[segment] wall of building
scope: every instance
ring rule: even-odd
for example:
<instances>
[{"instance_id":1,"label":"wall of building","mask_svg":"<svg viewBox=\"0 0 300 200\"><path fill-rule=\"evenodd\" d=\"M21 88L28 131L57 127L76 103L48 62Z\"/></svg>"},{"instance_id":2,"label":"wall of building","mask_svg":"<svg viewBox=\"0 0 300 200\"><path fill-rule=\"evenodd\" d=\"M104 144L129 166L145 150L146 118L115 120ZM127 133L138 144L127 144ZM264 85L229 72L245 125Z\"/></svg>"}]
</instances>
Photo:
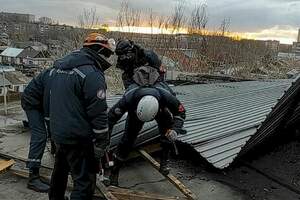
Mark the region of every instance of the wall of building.
<instances>
[{"instance_id":1,"label":"wall of building","mask_svg":"<svg viewBox=\"0 0 300 200\"><path fill-rule=\"evenodd\" d=\"M22 64L21 59L19 58L15 58L3 56L0 56L0 63L5 64L11 65L14 64L18 65Z\"/></svg>"},{"instance_id":2,"label":"wall of building","mask_svg":"<svg viewBox=\"0 0 300 200\"><path fill-rule=\"evenodd\" d=\"M54 59L48 58L23 58L23 64L30 65L37 65L42 67L53 66L54 61L52 60Z\"/></svg>"},{"instance_id":3,"label":"wall of building","mask_svg":"<svg viewBox=\"0 0 300 200\"><path fill-rule=\"evenodd\" d=\"M35 15L28 14L12 13L0 12L0 21L4 21L19 22L25 22L29 23L30 22L34 22L35 20Z\"/></svg>"}]
</instances>

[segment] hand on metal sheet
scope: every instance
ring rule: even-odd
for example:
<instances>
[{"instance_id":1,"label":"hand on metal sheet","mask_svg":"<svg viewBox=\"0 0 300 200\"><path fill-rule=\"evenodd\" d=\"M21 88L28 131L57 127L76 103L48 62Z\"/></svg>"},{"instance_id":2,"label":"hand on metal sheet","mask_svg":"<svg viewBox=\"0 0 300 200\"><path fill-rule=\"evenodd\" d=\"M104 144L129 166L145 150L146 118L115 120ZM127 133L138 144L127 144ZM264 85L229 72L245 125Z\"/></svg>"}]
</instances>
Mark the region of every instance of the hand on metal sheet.
<instances>
[{"instance_id":1,"label":"hand on metal sheet","mask_svg":"<svg viewBox=\"0 0 300 200\"><path fill-rule=\"evenodd\" d=\"M171 129L169 130L168 130L165 136L172 142L176 141L177 139L177 135L178 135L176 131Z\"/></svg>"}]
</instances>

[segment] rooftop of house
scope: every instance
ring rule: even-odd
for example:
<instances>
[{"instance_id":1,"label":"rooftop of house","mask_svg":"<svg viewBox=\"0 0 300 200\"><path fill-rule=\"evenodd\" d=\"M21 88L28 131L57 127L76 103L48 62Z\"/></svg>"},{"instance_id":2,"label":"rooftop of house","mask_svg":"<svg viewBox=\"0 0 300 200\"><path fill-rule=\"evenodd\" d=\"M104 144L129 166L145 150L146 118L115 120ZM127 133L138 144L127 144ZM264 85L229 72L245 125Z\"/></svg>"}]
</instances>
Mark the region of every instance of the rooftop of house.
<instances>
[{"instance_id":1,"label":"rooftop of house","mask_svg":"<svg viewBox=\"0 0 300 200\"><path fill-rule=\"evenodd\" d=\"M9 47L5 49L0 55L0 56L11 57L15 58L25 49L22 49Z\"/></svg>"}]
</instances>

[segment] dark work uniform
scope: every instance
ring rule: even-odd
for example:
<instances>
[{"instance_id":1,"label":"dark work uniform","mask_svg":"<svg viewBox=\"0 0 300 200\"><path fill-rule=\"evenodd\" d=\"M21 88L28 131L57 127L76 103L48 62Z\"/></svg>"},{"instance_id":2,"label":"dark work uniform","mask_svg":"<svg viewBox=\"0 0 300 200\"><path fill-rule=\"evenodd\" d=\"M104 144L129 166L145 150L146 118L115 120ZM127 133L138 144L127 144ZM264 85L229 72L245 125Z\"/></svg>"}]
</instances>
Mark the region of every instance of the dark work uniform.
<instances>
[{"instance_id":1,"label":"dark work uniform","mask_svg":"<svg viewBox=\"0 0 300 200\"><path fill-rule=\"evenodd\" d=\"M51 82L51 74L52 68L43 71L36 77L32 79L25 89L22 95L21 100L21 104L23 109L26 113L31 131L31 136L29 152L27 166L31 171L34 168L40 168L41 162L45 148L47 140L47 135L49 136L49 126L45 127L45 121L48 126L49 122L49 89Z\"/></svg>"},{"instance_id":2,"label":"dark work uniform","mask_svg":"<svg viewBox=\"0 0 300 200\"><path fill-rule=\"evenodd\" d=\"M135 69L140 67L143 66L149 66L155 68L159 71L161 65L161 61L156 53L152 50L143 49L139 49L135 56L135 57L134 61L126 63L122 63L120 60L120 57L118 57L117 66L117 68L120 68L123 72L122 74L122 78L125 89L127 89L130 85L134 83L134 82L132 78ZM163 74L159 79L163 80Z\"/></svg>"},{"instance_id":3,"label":"dark work uniform","mask_svg":"<svg viewBox=\"0 0 300 200\"><path fill-rule=\"evenodd\" d=\"M135 84L135 88L132 84L130 91L129 89L120 100L110 110L108 115L109 119L109 125L111 129L123 115L127 111L128 115L125 127L125 131L121 141L118 146L117 151L117 156L121 158L121 159L125 159L131 150L138 134L142 128L144 123L137 118L136 113L137 106L139 101L142 97L147 95L151 95L157 98L159 103L159 112L155 119L157 121L159 129L161 136L162 148L168 148L170 143L165 136L168 129L173 129L179 134L183 132L182 129L185 118L185 110L183 106L177 98L164 88L158 83L153 86L149 87L139 87Z\"/></svg>"},{"instance_id":4,"label":"dark work uniform","mask_svg":"<svg viewBox=\"0 0 300 200\"><path fill-rule=\"evenodd\" d=\"M79 51L76 51L55 62L54 66L53 79L51 90L50 105L50 115L51 119L50 124L53 133L52 137L57 145L57 150L55 159L55 163L51 179L51 186L49 196L49 200L59 200L63 199L67 184L68 174L70 170L74 183L74 187L71 196L71 200L88 200L92 199L96 179L97 167L98 163L94 156L94 149L93 140L101 138L103 142L103 149L108 145L109 139L107 121L106 86L104 74L101 67L103 60L100 56L88 48L84 48Z\"/></svg>"}]
</instances>

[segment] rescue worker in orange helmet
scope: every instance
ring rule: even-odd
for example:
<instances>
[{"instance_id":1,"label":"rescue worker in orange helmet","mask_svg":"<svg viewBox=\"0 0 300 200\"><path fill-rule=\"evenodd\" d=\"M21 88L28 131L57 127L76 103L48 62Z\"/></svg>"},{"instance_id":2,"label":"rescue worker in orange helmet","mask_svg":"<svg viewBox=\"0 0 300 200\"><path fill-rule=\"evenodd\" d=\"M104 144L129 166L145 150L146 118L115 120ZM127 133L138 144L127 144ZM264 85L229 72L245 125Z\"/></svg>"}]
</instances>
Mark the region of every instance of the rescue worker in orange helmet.
<instances>
[{"instance_id":1,"label":"rescue worker in orange helmet","mask_svg":"<svg viewBox=\"0 0 300 200\"><path fill-rule=\"evenodd\" d=\"M70 198L72 200L91 200L94 192L99 160L103 155L106 148L108 148L109 142L108 122L106 96L106 83L104 75L104 71L111 66L107 59L114 53L115 47L115 43L113 39L109 39L103 35L96 33L91 33L85 40L82 49L73 52L61 59L57 60L54 64L54 69L52 73L52 79L50 101L50 126L53 133L52 138L56 144L57 148L54 167L51 179L51 183L49 195L49 200L63 200L65 193L69 171L73 179L74 185Z\"/></svg>"}]
</instances>

